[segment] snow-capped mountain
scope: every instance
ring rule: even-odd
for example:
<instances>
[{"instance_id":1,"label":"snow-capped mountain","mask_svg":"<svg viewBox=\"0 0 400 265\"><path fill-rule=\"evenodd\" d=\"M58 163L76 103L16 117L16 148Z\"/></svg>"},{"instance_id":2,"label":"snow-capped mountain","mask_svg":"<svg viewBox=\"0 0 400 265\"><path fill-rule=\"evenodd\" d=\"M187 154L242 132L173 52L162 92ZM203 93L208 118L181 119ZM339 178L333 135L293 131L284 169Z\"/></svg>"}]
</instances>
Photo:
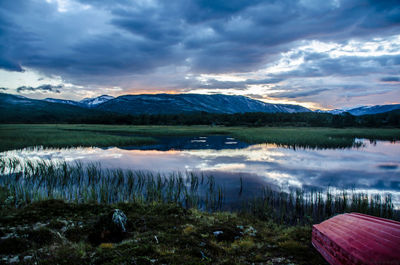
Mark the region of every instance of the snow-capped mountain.
<instances>
[{"instance_id":1,"label":"snow-capped mountain","mask_svg":"<svg viewBox=\"0 0 400 265\"><path fill-rule=\"evenodd\" d=\"M351 114L356 116L370 114L375 114L387 112L395 110L400 109L400 104L393 104L389 105L384 105L368 106L364 106L356 108L351 109L346 112L349 112Z\"/></svg>"},{"instance_id":2,"label":"snow-capped mountain","mask_svg":"<svg viewBox=\"0 0 400 265\"><path fill-rule=\"evenodd\" d=\"M143 95L129 95L121 96L98 105L98 109L127 114L164 114L183 113L198 112L221 113L231 113L262 112L273 113L280 112L288 113L299 112L311 112L306 108L298 105L278 104L271 104L241 96L237 96L217 94L213 95L195 94L147 94Z\"/></svg>"},{"instance_id":3,"label":"snow-capped mountain","mask_svg":"<svg viewBox=\"0 0 400 265\"><path fill-rule=\"evenodd\" d=\"M391 104L389 105L383 105L367 106L363 106L354 108L342 109L337 109L325 111L318 110L317 112L327 113L334 114L341 114L346 112L351 114L355 116L358 116L370 114L378 114L400 109L400 104Z\"/></svg>"},{"instance_id":4,"label":"snow-capped mountain","mask_svg":"<svg viewBox=\"0 0 400 265\"><path fill-rule=\"evenodd\" d=\"M272 113L284 113L311 112L307 108L297 105L267 103L243 96L216 94L212 95L198 94L144 94L140 95L125 95L115 98L108 95L104 95L93 98L86 98L80 101L49 98L44 99L45 102L65 104L80 107L133 115L140 114L168 114L198 112L219 113L225 113L229 114L234 113L259 112ZM329 110L315 110L315 112L324 113L328 113L336 115L344 113L349 113L353 115L358 116L369 114L378 114L400 109L400 104L392 104L390 105L362 106L361 107ZM9 100L21 103L28 104L39 101L20 96L13 95ZM3 93L4 97L8 94Z\"/></svg>"},{"instance_id":5,"label":"snow-capped mountain","mask_svg":"<svg viewBox=\"0 0 400 265\"><path fill-rule=\"evenodd\" d=\"M91 108L106 102L115 98L112 96L107 95L103 95L98 97L92 98L86 98L78 102L88 107L92 107Z\"/></svg>"},{"instance_id":6,"label":"snow-capped mountain","mask_svg":"<svg viewBox=\"0 0 400 265\"><path fill-rule=\"evenodd\" d=\"M57 103L73 105L84 107L84 104L81 103L76 101L71 100L67 100L51 98L45 98L44 101L55 103Z\"/></svg>"},{"instance_id":7,"label":"snow-capped mountain","mask_svg":"<svg viewBox=\"0 0 400 265\"><path fill-rule=\"evenodd\" d=\"M98 97L92 98L86 98L80 101L67 100L61 99L49 98L43 99L48 102L65 104L74 105L82 107L94 108L95 107L98 105L108 101L109 100L114 99L114 97L107 95L103 95Z\"/></svg>"},{"instance_id":8,"label":"snow-capped mountain","mask_svg":"<svg viewBox=\"0 0 400 265\"><path fill-rule=\"evenodd\" d=\"M221 113L234 113L257 112L275 113L279 112L283 113L310 112L307 108L298 105L282 104L272 104L253 99L243 96L216 94L212 95L196 94L144 94L142 95L126 95L115 98L111 96L105 95L93 98L86 98L80 101L67 100L50 98L43 99L44 101L71 105L88 108L133 115L140 114L166 114L183 113L198 112Z\"/></svg>"},{"instance_id":9,"label":"snow-capped mountain","mask_svg":"<svg viewBox=\"0 0 400 265\"><path fill-rule=\"evenodd\" d=\"M22 123L43 122L47 122L49 123L63 121L63 122L76 121L84 122L85 120L94 117L101 117L105 115L105 112L94 109L91 109L66 102L62 103L58 102L64 100L40 100L32 99L22 96L3 93L0 93L0 125L2 122L9 123Z\"/></svg>"}]
</instances>

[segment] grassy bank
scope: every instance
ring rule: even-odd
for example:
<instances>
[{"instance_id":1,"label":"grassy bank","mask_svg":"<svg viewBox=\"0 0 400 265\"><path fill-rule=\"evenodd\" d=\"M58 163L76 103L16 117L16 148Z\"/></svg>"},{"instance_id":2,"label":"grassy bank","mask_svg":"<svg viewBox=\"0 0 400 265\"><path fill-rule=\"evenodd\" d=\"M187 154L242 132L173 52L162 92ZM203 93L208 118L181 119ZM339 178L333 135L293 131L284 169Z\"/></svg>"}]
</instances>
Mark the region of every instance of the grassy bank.
<instances>
[{"instance_id":1,"label":"grassy bank","mask_svg":"<svg viewBox=\"0 0 400 265\"><path fill-rule=\"evenodd\" d=\"M279 145L295 147L324 148L341 148L350 147L355 145L355 138L366 138L372 140L400 140L400 129L388 129L370 128L366 129L354 128L341 129L333 128L312 128L300 127L292 128L270 127L259 127L255 128L245 127L223 127L201 126L134 126L112 125L55 125L51 124L45 125L33 125L22 124L18 125L0 125L0 151L9 150L40 145L47 147L95 146L103 147L112 146L119 146L136 145L152 143L156 141L153 137L162 136L198 136L222 134L232 136L249 143L274 143Z\"/></svg>"},{"instance_id":2,"label":"grassy bank","mask_svg":"<svg viewBox=\"0 0 400 265\"><path fill-rule=\"evenodd\" d=\"M0 125L0 150L9 150L35 146L56 147L96 146L102 147L111 146L121 146L133 144L141 144L154 143L154 139L145 136L121 135L117 135L110 133L95 132L88 130L73 130L74 126L64 125Z\"/></svg>"},{"instance_id":3,"label":"grassy bank","mask_svg":"<svg viewBox=\"0 0 400 265\"><path fill-rule=\"evenodd\" d=\"M0 262L7 264L12 260L22 262L19 264L326 264L311 244L311 226L284 227L268 221L262 221L249 216L223 212L207 213L192 209L186 210L178 205L155 203L145 205L140 203L122 203L114 205L64 203L56 200L48 200L31 204L20 209L0 207L0 235L6 239L0 239ZM90 239L99 220L114 208L122 210L127 216L127 233L122 242L93 244ZM218 231L223 232L221 237L214 234Z\"/></svg>"}]
</instances>

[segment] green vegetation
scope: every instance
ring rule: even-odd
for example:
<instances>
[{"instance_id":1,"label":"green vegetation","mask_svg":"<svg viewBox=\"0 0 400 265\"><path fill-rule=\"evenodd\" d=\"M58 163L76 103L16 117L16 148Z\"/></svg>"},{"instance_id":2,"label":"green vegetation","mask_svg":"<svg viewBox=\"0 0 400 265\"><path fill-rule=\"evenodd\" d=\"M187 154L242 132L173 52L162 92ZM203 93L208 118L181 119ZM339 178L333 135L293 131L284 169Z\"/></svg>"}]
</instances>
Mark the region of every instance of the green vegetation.
<instances>
[{"instance_id":1,"label":"green vegetation","mask_svg":"<svg viewBox=\"0 0 400 265\"><path fill-rule=\"evenodd\" d=\"M140 203L123 203L108 205L91 203L83 204L67 203L57 200L47 200L34 203L18 209L2 205L0 209L0 232L6 239L0 239L0 259L4 263L17 259L22 264L167 264L327 264L311 244L311 226L284 227L269 221L264 221L242 214L228 213L224 212L210 213L193 209L187 210L175 204L155 203L146 204ZM100 245L91 243L89 237L100 218L115 208L122 210L127 215L127 235L121 243L104 242ZM224 236L219 238L213 234L217 231L222 231Z\"/></svg>"},{"instance_id":2,"label":"green vegetation","mask_svg":"<svg viewBox=\"0 0 400 265\"><path fill-rule=\"evenodd\" d=\"M17 207L44 200L57 199L79 203L86 203L113 204L121 202L154 203L171 203L178 204L188 209L193 208L210 211L229 209L244 212L266 220L273 220L277 223L289 225L317 223L338 213L355 211L386 218L399 219L398 212L395 212L390 195L382 196L378 194L372 196L362 193L349 193L345 191L339 193L297 190L289 193L265 187L262 193L249 200L241 197L241 186L237 192L236 205L242 205L232 207L224 202L225 195L222 188L216 185L212 175L199 175L188 172L184 174L174 173L167 175L154 174L150 172L115 169L104 170L97 164L84 165L80 163L70 164L59 162L30 160L6 159L2 158L0 162L0 185L9 191L8 203Z\"/></svg>"},{"instance_id":3,"label":"green vegetation","mask_svg":"<svg viewBox=\"0 0 400 265\"><path fill-rule=\"evenodd\" d=\"M33 146L58 147L87 146L119 146L136 145L152 143L156 141L155 137L162 136L199 136L220 134L229 135L249 143L272 143L285 146L296 147L321 148L339 148L356 146L355 138L366 138L372 140L400 140L400 129L356 128L348 128L344 129L334 128L282 127L235 127L213 126L138 126L116 125L69 125L65 124L55 125L51 124L33 125L22 124L20 125L0 125L0 150L9 150Z\"/></svg>"},{"instance_id":4,"label":"green vegetation","mask_svg":"<svg viewBox=\"0 0 400 265\"><path fill-rule=\"evenodd\" d=\"M260 128L238 127L229 127L228 130L230 134L239 139L251 143L271 143L283 146L295 147L318 148L342 148L356 146L358 145L354 138L365 138L371 140L389 140L391 141L400 140L400 129L371 129L349 128L345 129L327 128L276 128L264 127Z\"/></svg>"},{"instance_id":5,"label":"green vegetation","mask_svg":"<svg viewBox=\"0 0 400 265\"><path fill-rule=\"evenodd\" d=\"M154 143L156 141L149 137L144 136L122 135L97 131L83 130L74 130L75 125L0 125L0 151L18 149L28 147L40 146L51 147L66 147L89 146L99 146L103 147L112 146L122 146Z\"/></svg>"},{"instance_id":6,"label":"green vegetation","mask_svg":"<svg viewBox=\"0 0 400 265\"><path fill-rule=\"evenodd\" d=\"M372 128L383 127L391 127L400 128L400 110L371 115L354 116L348 113L336 115L325 113L306 112L302 113L239 113L233 114L199 113L173 114L167 115L143 115L127 116L118 120L124 120L124 124L139 125L212 125L235 126L247 126L256 127L265 126L286 127L290 126L301 127L335 127L339 128L348 127L368 127ZM106 124L110 124L109 120L95 121L93 120L89 123ZM122 124L113 122L113 124Z\"/></svg>"},{"instance_id":7,"label":"green vegetation","mask_svg":"<svg viewBox=\"0 0 400 265\"><path fill-rule=\"evenodd\" d=\"M228 206L224 201L225 196L222 189L216 185L212 176L178 173L165 176L145 172L115 169L106 171L96 164L89 165L60 163L49 161L22 161L2 158L0 163L0 259L5 263L17 261L23 264L210 264L326 264L311 244L311 224L319 222L339 213L355 211L398 220L399 212L393 209L390 195L384 196L342 192L337 194L297 190L288 193L265 187L262 194L250 200L245 199L229 212L222 212ZM120 241L111 241L107 236L108 230L101 230L100 236L94 241L92 236L98 234L99 223L116 207L127 215L126 233ZM238 188L238 195L240 199L242 189Z\"/></svg>"}]
</instances>

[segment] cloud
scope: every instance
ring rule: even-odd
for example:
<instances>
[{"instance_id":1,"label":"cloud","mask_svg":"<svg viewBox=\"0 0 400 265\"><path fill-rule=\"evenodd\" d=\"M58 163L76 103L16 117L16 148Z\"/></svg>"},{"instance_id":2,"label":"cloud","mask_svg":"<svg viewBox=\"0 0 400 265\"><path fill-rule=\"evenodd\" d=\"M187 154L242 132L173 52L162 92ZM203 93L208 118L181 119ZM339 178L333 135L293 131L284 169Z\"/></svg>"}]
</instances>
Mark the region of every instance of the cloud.
<instances>
[{"instance_id":1,"label":"cloud","mask_svg":"<svg viewBox=\"0 0 400 265\"><path fill-rule=\"evenodd\" d=\"M232 89L232 88L236 89L243 90L247 89L248 86L253 85L260 85L275 84L280 82L284 80L281 78L268 78L266 79L247 79L243 81L222 81L214 79L208 79L204 82L194 81L193 82L190 86L195 89L197 88L216 89Z\"/></svg>"},{"instance_id":2,"label":"cloud","mask_svg":"<svg viewBox=\"0 0 400 265\"><path fill-rule=\"evenodd\" d=\"M295 41L307 39L336 40L345 40L352 37L381 36L400 32L397 25L400 15L400 11L394 2L383 4L371 2L367 5L362 1L342 1L338 7L336 0L310 4L312 1L287 1L274 2L256 1L192 1L188 3L181 1L168 2L156 1L142 4L128 1L119 1L114 5L107 5L97 1L79 1L92 8L73 10L69 12L60 13L55 1L51 3L26 1L15 1L16 3L3 3L0 8L4 22L2 28L4 40L0 52L0 67L10 70L21 70L21 65L42 69L47 72L66 75L81 82L93 75L101 79L105 72L114 75L126 73L141 73L151 71L158 67L169 65L185 65L195 72L203 72L250 71L256 69L273 55L281 52ZM47 17L46 21L42 19L44 13Z\"/></svg>"},{"instance_id":3,"label":"cloud","mask_svg":"<svg viewBox=\"0 0 400 265\"><path fill-rule=\"evenodd\" d=\"M0 87L0 90L5 90L3 91L8 90L8 88L2 87Z\"/></svg>"},{"instance_id":4,"label":"cloud","mask_svg":"<svg viewBox=\"0 0 400 265\"><path fill-rule=\"evenodd\" d=\"M384 77L380 79L380 81L385 82L400 82L400 78L399 77L391 76L387 76L389 77Z\"/></svg>"},{"instance_id":5,"label":"cloud","mask_svg":"<svg viewBox=\"0 0 400 265\"><path fill-rule=\"evenodd\" d=\"M350 56L330 57L329 54L319 53L320 54L310 53L312 54L303 53L301 57L305 60L293 70L285 71L274 75L277 77L287 78L288 77L315 77L338 76L346 77L347 76L364 76L368 74L384 73L397 72L400 65L400 55L394 54L396 55L368 56Z\"/></svg>"},{"instance_id":6,"label":"cloud","mask_svg":"<svg viewBox=\"0 0 400 265\"><path fill-rule=\"evenodd\" d=\"M322 89L304 90L296 91L292 91L277 93L270 94L269 97L282 98L301 98L309 96L313 96L321 93L325 91L329 91L329 89L325 88L320 88Z\"/></svg>"},{"instance_id":7,"label":"cloud","mask_svg":"<svg viewBox=\"0 0 400 265\"><path fill-rule=\"evenodd\" d=\"M261 1L186 0L164 1L160 0L140 1L116 0L111 4L106 1L73 0L53 1L17 0L0 2L0 68L9 71L21 71L32 68L46 76L57 76L66 82L88 88L119 86L125 91L175 88L176 92L191 89L227 89L246 90L252 85L273 85L285 81L290 86L290 79L303 78L304 90L312 86L307 83L312 78L319 77L324 78L332 76L339 79L354 76L380 75L375 80L377 86L381 76L395 76L399 74L400 48L398 41L389 39L400 34L400 7L397 1L350 0L346 1L329 0L325 1L303 0ZM331 50L298 50L305 44L313 41L345 47L348 52L345 56L339 55L335 57ZM217 78L202 82L185 79L189 76L197 77L206 74L241 74L244 81L222 81ZM272 68L282 60L304 60L295 67L265 74L262 70L268 67ZM380 43L372 56L360 56L366 41ZM283 58L288 51L295 51L290 58ZM378 54L379 49L392 52L388 54ZM357 41L360 47L350 47L353 41ZM281 80L275 83L267 80Z\"/></svg>"},{"instance_id":8,"label":"cloud","mask_svg":"<svg viewBox=\"0 0 400 265\"><path fill-rule=\"evenodd\" d=\"M33 92L50 93L61 93L60 89L63 88L63 85L58 85L56 86L48 84L44 84L46 85L41 85L37 87L23 86L17 88L16 91L19 93Z\"/></svg>"}]
</instances>

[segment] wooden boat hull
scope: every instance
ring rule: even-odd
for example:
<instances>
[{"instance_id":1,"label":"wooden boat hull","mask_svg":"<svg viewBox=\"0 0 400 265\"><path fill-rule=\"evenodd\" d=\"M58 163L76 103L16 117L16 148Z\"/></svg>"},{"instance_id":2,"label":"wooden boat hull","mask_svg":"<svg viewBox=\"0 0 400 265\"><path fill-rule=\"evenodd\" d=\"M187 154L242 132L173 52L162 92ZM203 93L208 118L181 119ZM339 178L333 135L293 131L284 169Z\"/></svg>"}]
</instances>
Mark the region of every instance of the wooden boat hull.
<instances>
[{"instance_id":1,"label":"wooden boat hull","mask_svg":"<svg viewBox=\"0 0 400 265\"><path fill-rule=\"evenodd\" d=\"M340 265L389 264L400 265L400 222L356 213L338 215L312 227L312 244L331 265Z\"/></svg>"}]
</instances>

